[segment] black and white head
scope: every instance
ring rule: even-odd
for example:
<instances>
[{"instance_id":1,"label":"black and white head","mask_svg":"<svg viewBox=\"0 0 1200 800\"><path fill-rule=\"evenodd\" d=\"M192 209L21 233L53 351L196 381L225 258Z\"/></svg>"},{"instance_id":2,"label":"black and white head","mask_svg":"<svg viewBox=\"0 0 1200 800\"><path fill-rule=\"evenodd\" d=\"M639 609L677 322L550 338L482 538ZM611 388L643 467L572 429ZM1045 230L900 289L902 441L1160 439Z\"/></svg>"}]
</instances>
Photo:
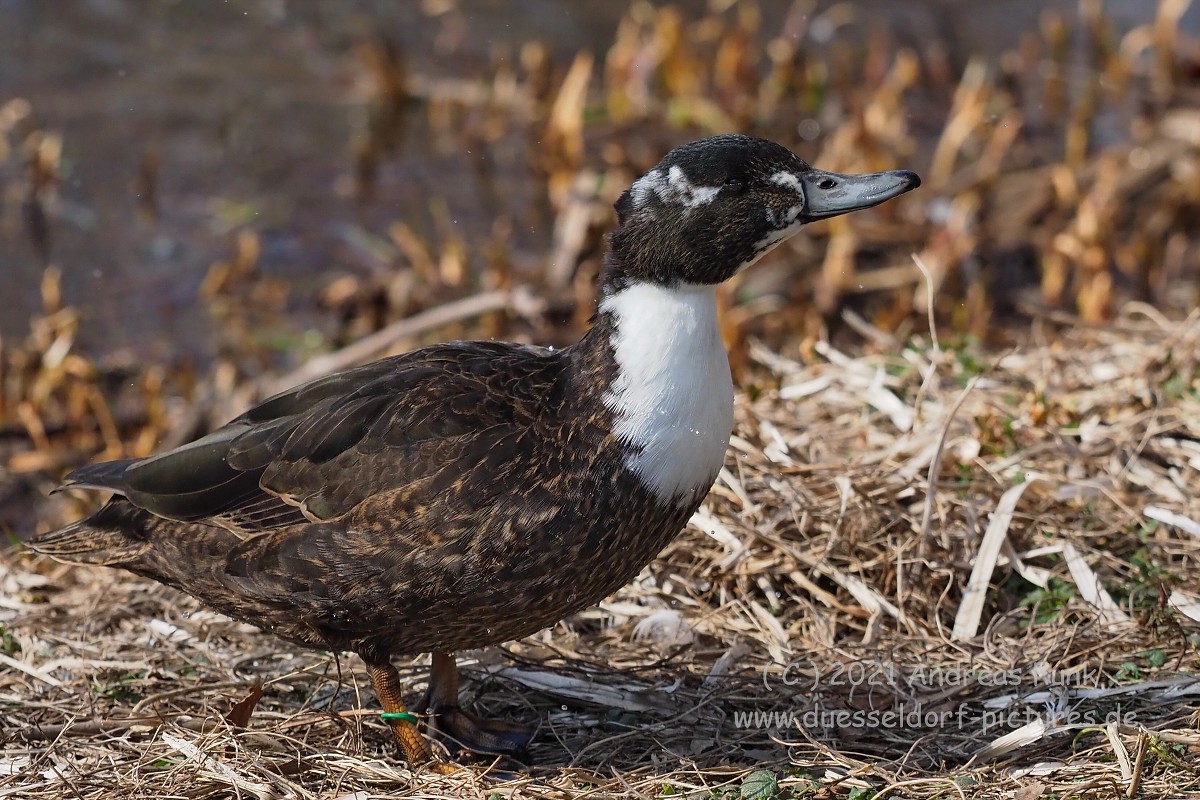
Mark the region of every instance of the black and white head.
<instances>
[{"instance_id":1,"label":"black and white head","mask_svg":"<svg viewBox=\"0 0 1200 800\"><path fill-rule=\"evenodd\" d=\"M816 169L777 143L741 135L720 135L679 146L622 194L616 205L620 224L612 237L613 252L625 277L634 281L651 281L661 285L686 284L717 284L731 277L796 232L806 223L874 206L921 185L918 175L906 170L847 176Z\"/></svg>"},{"instance_id":2,"label":"black and white head","mask_svg":"<svg viewBox=\"0 0 1200 800\"><path fill-rule=\"evenodd\" d=\"M846 176L817 170L773 141L726 134L687 144L671 151L617 200L619 227L611 234L609 260L601 281L602 296L598 309L619 372L603 399L614 415L614 434L628 449L626 465L661 502L695 508L721 469L732 426L732 386L728 361L717 321L716 285L735 275L808 222L874 206L920 185L918 175L905 171Z\"/></svg>"}]
</instances>

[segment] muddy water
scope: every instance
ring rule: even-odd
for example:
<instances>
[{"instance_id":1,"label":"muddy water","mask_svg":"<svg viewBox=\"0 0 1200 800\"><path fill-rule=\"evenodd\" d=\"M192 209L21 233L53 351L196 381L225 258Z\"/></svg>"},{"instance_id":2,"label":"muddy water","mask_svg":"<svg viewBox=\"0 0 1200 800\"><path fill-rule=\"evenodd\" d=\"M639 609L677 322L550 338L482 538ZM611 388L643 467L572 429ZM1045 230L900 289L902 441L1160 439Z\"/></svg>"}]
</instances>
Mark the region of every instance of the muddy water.
<instances>
[{"instance_id":1,"label":"muddy water","mask_svg":"<svg viewBox=\"0 0 1200 800\"><path fill-rule=\"evenodd\" d=\"M471 0L290 2L277 0L189 3L160 0L0 0L0 105L17 96L31 101L37 124L64 137L61 182L48 229L51 261L63 268L65 300L86 308L85 343L92 354L125 347L141 359L188 351L203 360L213 345L213 318L195 298L210 264L231 254L236 228L248 222L263 234L262 272L288 280L294 287L287 325L302 328L328 323L310 299L332 271L363 272L362 258L347 243L351 230L382 232L394 219L410 219L420 231L431 228L431 203L445 202L446 218L467 241L480 241L491 228L496 194L481 187L469 153L439 147L419 121L407 128L397 154L383 166L374 199L361 204L352 197L353 146L368 113L369 83L353 46L367 35L381 35L401 46L413 71L433 77L474 77L487 71L492 55L531 39L541 40L564 62L579 47L603 51L611 40L624 3ZM865 0L857 5L859 23L838 33L860 37L871 23L885 22L901 44L943 39L961 62L969 52L997 53L1011 46L1048 6L1072 11L1069 0L1009 0L1005 2ZM0 168L0 274L6 284L0 309L0 336L21 337L39 303L38 286L44 261L29 239L21 197L12 193L21 169L17 158ZM520 222L515 244L533 255L546 249L550 233L534 192L513 172L499 194ZM1126 0L1106 6L1122 29L1144 20L1154 11L1152 0ZM765 32L775 31L790 2L763 1ZM698 1L677 4L693 13L704 6ZM154 170L153 182L138 178ZM1187 22L1195 30L1195 8Z\"/></svg>"}]
</instances>

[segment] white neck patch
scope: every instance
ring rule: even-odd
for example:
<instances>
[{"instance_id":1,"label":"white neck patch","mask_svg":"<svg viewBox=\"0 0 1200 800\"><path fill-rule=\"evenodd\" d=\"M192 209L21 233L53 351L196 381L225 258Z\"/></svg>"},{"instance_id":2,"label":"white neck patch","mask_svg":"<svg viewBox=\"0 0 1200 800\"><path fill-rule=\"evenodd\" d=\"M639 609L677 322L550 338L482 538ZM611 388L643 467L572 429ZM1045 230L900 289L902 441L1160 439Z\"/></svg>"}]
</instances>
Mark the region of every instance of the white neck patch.
<instances>
[{"instance_id":1,"label":"white neck patch","mask_svg":"<svg viewBox=\"0 0 1200 800\"><path fill-rule=\"evenodd\" d=\"M615 415L615 436L640 450L628 456L625 464L661 501L687 505L698 501L707 493L722 466L732 427L732 385L727 354L717 324L715 287L683 285L671 289L648 283L635 283L603 299L598 311L614 315L616 328L612 343L620 374L603 400Z\"/></svg>"},{"instance_id":2,"label":"white neck patch","mask_svg":"<svg viewBox=\"0 0 1200 800\"><path fill-rule=\"evenodd\" d=\"M711 203L716 197L722 187L716 186L697 186L690 183L682 169L677 165L672 165L666 173L659 169L652 170L634 183L631 188L631 194L635 207L643 208L649 200L651 193L656 194L663 203L680 204L687 208L693 208Z\"/></svg>"}]
</instances>

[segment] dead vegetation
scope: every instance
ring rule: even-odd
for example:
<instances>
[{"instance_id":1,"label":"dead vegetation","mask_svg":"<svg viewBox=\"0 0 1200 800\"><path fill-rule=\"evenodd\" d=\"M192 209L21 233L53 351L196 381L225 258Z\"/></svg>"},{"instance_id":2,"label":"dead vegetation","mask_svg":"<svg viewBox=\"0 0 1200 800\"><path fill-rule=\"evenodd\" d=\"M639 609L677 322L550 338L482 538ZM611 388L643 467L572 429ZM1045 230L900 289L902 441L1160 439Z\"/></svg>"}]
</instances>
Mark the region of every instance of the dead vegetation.
<instances>
[{"instance_id":1,"label":"dead vegetation","mask_svg":"<svg viewBox=\"0 0 1200 800\"><path fill-rule=\"evenodd\" d=\"M1187 2L1162 0L1155 24L1115 38L1097 2L1081 3L1081 35L1052 15L999 65L972 59L957 71L939 47L915 53L876 31L866 60L847 42L815 46L811 25L842 25L796 2L781 31L764 31L754 3L715 2L701 19L635 2L608 52L558 64L535 42L484 78L428 79L380 40L361 45L363 102L373 106L349 169L365 202L396 149L395 125L421 123L448 146L521 153L555 231L546 256L525 258L515 243L516 215L498 206L491 237L469 243L435 220L431 232L403 222L346 236L362 267L332 276L320 300L339 326L308 367L272 360L257 333L267 312L294 304L290 287L258 272L259 232L243 225L202 287L221 339L212 365L142 365L77 340L82 309L63 304L59 270L46 268L42 313L23 342L0 341L0 521L15 534L60 523L84 510L75 497L44 497L70 465L177 445L284 384L434 338L493 336L569 341L587 318L611 199L666 148L691 134L733 128L801 144L810 159L831 170L914 167L927 179L922 191L875 213L830 221L745 276L724 295L726 333L743 389L727 469L692 524L630 588L535 638L471 656L476 699L492 714L543 724L528 771L505 765L444 777L409 770L398 760L357 662L298 650L206 611L176 592L111 571L64 568L13 548L0 555L0 798L501 796L984 797L1170 797L1200 790L1200 504L1200 320L1196 317L1200 147L1196 46L1176 31ZM2 214L51 259L61 141L39 127L29 102L0 107L0 155L7 194L27 215ZM231 711L261 680L263 694L248 721ZM1117 128L1119 140L1096 147L1097 132ZM425 670L406 664L416 695Z\"/></svg>"},{"instance_id":2,"label":"dead vegetation","mask_svg":"<svg viewBox=\"0 0 1200 800\"><path fill-rule=\"evenodd\" d=\"M757 770L770 769L779 796L1010 796L1039 786L1059 796L1114 796L1139 785L1145 797L1200 790L1200 592L1200 507L1191 495L1200 458L1200 319L1173 325L1131 314L1102 329L1059 332L1054 343L993 356L918 340L853 358L821 342L807 364L751 348L772 383L740 397L738 427L725 474L685 533L633 584L602 605L527 641L474 655L473 692L490 713L542 722L531 771L441 778L409 772L396 757L356 662L301 651L208 612L170 590L107 571L62 567L10 551L3 562L5 780L24 797L320 797L388 794L562 796L588 791L638 797L743 790ZM257 680L264 696L244 731L221 720ZM414 693L425 676L410 664Z\"/></svg>"}]
</instances>

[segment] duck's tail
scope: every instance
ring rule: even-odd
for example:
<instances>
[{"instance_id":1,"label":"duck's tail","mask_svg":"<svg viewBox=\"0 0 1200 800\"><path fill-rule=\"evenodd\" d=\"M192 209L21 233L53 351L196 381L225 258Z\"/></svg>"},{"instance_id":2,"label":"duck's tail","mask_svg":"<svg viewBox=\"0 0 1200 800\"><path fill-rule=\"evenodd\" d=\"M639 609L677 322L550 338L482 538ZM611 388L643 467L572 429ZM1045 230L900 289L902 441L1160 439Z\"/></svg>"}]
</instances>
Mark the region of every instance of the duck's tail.
<instances>
[{"instance_id":1,"label":"duck's tail","mask_svg":"<svg viewBox=\"0 0 1200 800\"><path fill-rule=\"evenodd\" d=\"M63 483L51 492L52 494L66 489L91 489L111 491L123 495L129 489L125 477L128 468L144 459L129 458L103 462L84 466L73 471L66 476Z\"/></svg>"},{"instance_id":2,"label":"duck's tail","mask_svg":"<svg viewBox=\"0 0 1200 800\"><path fill-rule=\"evenodd\" d=\"M36 535L25 543L32 551L70 563L116 566L124 566L133 563L149 546L149 532L145 524L146 513L120 496L115 498L91 516L56 530Z\"/></svg>"}]
</instances>

